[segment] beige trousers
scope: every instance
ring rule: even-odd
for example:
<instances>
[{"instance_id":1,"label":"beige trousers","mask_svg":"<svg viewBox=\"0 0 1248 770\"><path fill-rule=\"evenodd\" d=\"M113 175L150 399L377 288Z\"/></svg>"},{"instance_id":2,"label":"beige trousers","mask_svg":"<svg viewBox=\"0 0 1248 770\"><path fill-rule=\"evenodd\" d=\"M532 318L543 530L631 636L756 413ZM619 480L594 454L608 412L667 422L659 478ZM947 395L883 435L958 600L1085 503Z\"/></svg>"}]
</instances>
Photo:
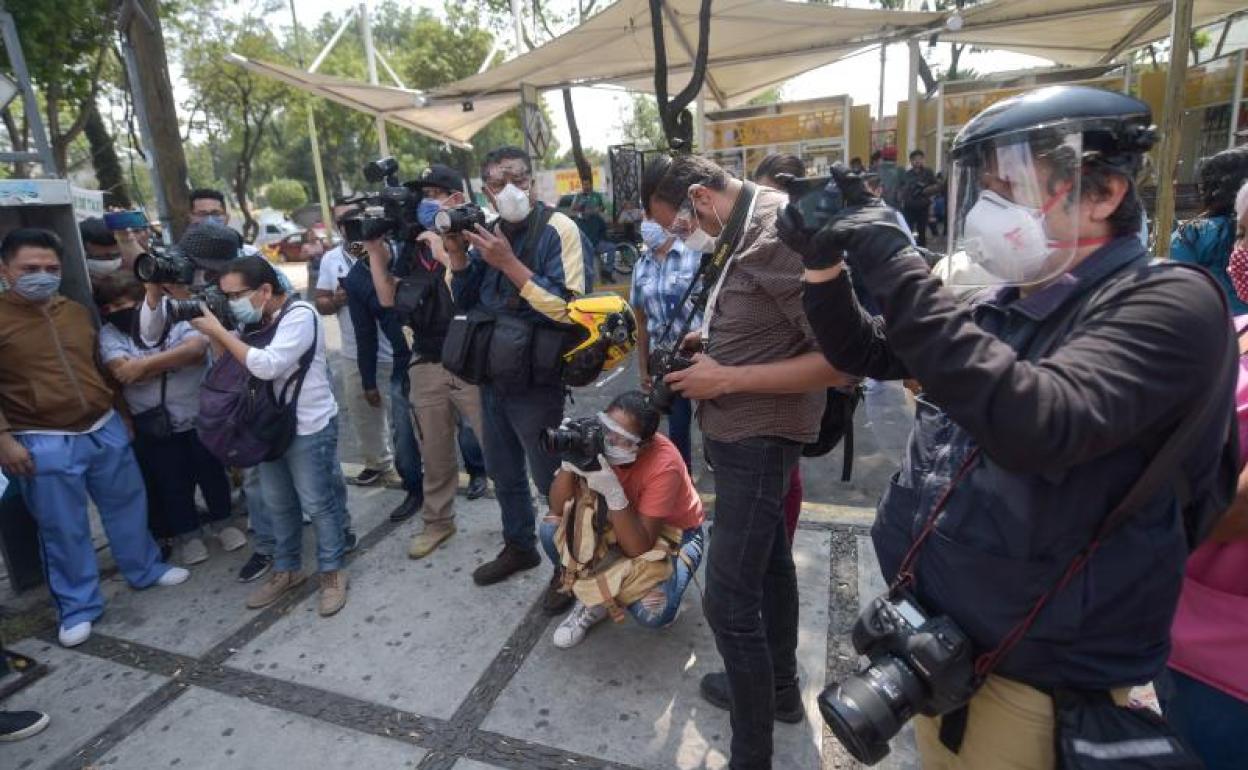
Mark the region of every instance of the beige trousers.
<instances>
[{"instance_id":1,"label":"beige trousers","mask_svg":"<svg viewBox=\"0 0 1248 770\"><path fill-rule=\"evenodd\" d=\"M369 469L385 472L394 469L393 451L389 424L391 363L379 363L376 372L377 386L382 402L379 407L371 407L365 399L357 360L342 358L344 396L350 422L355 433L365 467Z\"/></svg>"},{"instance_id":2,"label":"beige trousers","mask_svg":"<svg viewBox=\"0 0 1248 770\"><path fill-rule=\"evenodd\" d=\"M478 388L465 382L448 371L441 364L425 363L412 366L410 399L417 418L424 472L422 517L427 524L454 521L453 503L458 485L457 415L467 422L480 440L484 440L480 394Z\"/></svg>"},{"instance_id":3,"label":"beige trousers","mask_svg":"<svg viewBox=\"0 0 1248 770\"><path fill-rule=\"evenodd\" d=\"M939 740L940 719L923 716L915 717L916 738L924 770L1053 770L1056 766L1054 705L1051 696L1021 683L991 674L984 685L970 700L967 724L962 745L957 755L950 752ZM1129 688L1110 691L1119 706L1127 703Z\"/></svg>"}]
</instances>

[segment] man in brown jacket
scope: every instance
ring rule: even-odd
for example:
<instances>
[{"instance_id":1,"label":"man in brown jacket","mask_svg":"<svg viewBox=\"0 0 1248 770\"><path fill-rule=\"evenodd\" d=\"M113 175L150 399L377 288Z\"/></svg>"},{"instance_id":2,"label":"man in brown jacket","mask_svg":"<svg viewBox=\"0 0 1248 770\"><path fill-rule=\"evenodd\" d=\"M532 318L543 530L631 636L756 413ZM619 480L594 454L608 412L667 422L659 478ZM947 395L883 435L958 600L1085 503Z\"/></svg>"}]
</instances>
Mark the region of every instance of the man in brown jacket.
<instances>
[{"instance_id":1,"label":"man in brown jacket","mask_svg":"<svg viewBox=\"0 0 1248 770\"><path fill-rule=\"evenodd\" d=\"M88 492L97 505L117 566L134 588L182 583L190 575L185 569L165 565L147 528L146 495L125 425L113 407L114 395L97 365L97 333L87 308L58 294L63 247L53 232L18 228L0 240L0 274L10 288L0 296L0 467L15 482L39 527L42 556L60 623L59 639L65 647L80 644L90 636L92 622L104 611L87 510Z\"/></svg>"}]
</instances>

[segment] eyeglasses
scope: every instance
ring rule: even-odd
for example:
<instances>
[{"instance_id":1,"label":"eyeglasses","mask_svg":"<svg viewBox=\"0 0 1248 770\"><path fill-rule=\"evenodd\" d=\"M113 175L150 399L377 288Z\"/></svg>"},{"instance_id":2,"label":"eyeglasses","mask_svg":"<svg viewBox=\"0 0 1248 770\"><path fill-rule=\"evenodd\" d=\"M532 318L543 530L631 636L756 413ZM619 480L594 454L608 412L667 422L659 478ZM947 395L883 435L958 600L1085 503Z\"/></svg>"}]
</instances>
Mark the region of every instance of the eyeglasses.
<instances>
[{"instance_id":1,"label":"eyeglasses","mask_svg":"<svg viewBox=\"0 0 1248 770\"><path fill-rule=\"evenodd\" d=\"M227 299L233 301L249 297L257 290L253 289L245 289L237 292L223 292Z\"/></svg>"},{"instance_id":2,"label":"eyeglasses","mask_svg":"<svg viewBox=\"0 0 1248 770\"><path fill-rule=\"evenodd\" d=\"M498 175L486 181L485 185L486 189L495 194L501 193L508 184L512 184L522 191L529 191L532 181L531 175Z\"/></svg>"}]
</instances>

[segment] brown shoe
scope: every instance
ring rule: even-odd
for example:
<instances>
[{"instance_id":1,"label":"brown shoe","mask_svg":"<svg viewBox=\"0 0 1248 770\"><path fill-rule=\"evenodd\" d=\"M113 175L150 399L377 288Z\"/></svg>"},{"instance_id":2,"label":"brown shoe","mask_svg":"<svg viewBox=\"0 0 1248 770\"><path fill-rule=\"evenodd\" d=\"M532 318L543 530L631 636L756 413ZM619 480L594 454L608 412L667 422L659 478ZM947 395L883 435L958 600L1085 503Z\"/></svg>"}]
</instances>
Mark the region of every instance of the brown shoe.
<instances>
[{"instance_id":1,"label":"brown shoe","mask_svg":"<svg viewBox=\"0 0 1248 770\"><path fill-rule=\"evenodd\" d=\"M265 582L249 596L246 602L246 606L251 609L259 609L271 605L287 593L302 584L306 579L306 575L301 572L287 572L273 571L266 582Z\"/></svg>"},{"instance_id":2,"label":"brown shoe","mask_svg":"<svg viewBox=\"0 0 1248 770\"><path fill-rule=\"evenodd\" d=\"M320 591L318 606L318 613L323 617L328 617L338 612L346 603L349 579L345 570L341 570L319 573Z\"/></svg>"},{"instance_id":3,"label":"brown shoe","mask_svg":"<svg viewBox=\"0 0 1248 770\"><path fill-rule=\"evenodd\" d=\"M413 559L420 559L430 554L443 542L456 533L457 529L453 522L437 522L439 523L426 524L423 530L412 538L409 545L408 556Z\"/></svg>"}]
</instances>

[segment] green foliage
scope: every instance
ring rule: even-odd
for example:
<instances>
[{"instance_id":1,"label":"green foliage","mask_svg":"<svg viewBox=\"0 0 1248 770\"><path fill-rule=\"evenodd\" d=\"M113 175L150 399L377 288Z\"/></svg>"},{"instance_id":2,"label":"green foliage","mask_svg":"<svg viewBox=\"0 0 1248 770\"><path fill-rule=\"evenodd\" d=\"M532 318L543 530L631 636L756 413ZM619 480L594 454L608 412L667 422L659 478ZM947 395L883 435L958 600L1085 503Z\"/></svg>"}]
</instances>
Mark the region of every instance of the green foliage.
<instances>
[{"instance_id":1,"label":"green foliage","mask_svg":"<svg viewBox=\"0 0 1248 770\"><path fill-rule=\"evenodd\" d=\"M632 113L624 122L622 129L624 140L636 144L639 149L667 149L667 141L663 131L657 103L654 97L648 94L634 94L632 98Z\"/></svg>"},{"instance_id":2,"label":"green foliage","mask_svg":"<svg viewBox=\"0 0 1248 770\"><path fill-rule=\"evenodd\" d=\"M309 199L306 189L302 183L294 179L276 179L268 184L265 190L264 196L269 207L288 213L306 204Z\"/></svg>"}]
</instances>

